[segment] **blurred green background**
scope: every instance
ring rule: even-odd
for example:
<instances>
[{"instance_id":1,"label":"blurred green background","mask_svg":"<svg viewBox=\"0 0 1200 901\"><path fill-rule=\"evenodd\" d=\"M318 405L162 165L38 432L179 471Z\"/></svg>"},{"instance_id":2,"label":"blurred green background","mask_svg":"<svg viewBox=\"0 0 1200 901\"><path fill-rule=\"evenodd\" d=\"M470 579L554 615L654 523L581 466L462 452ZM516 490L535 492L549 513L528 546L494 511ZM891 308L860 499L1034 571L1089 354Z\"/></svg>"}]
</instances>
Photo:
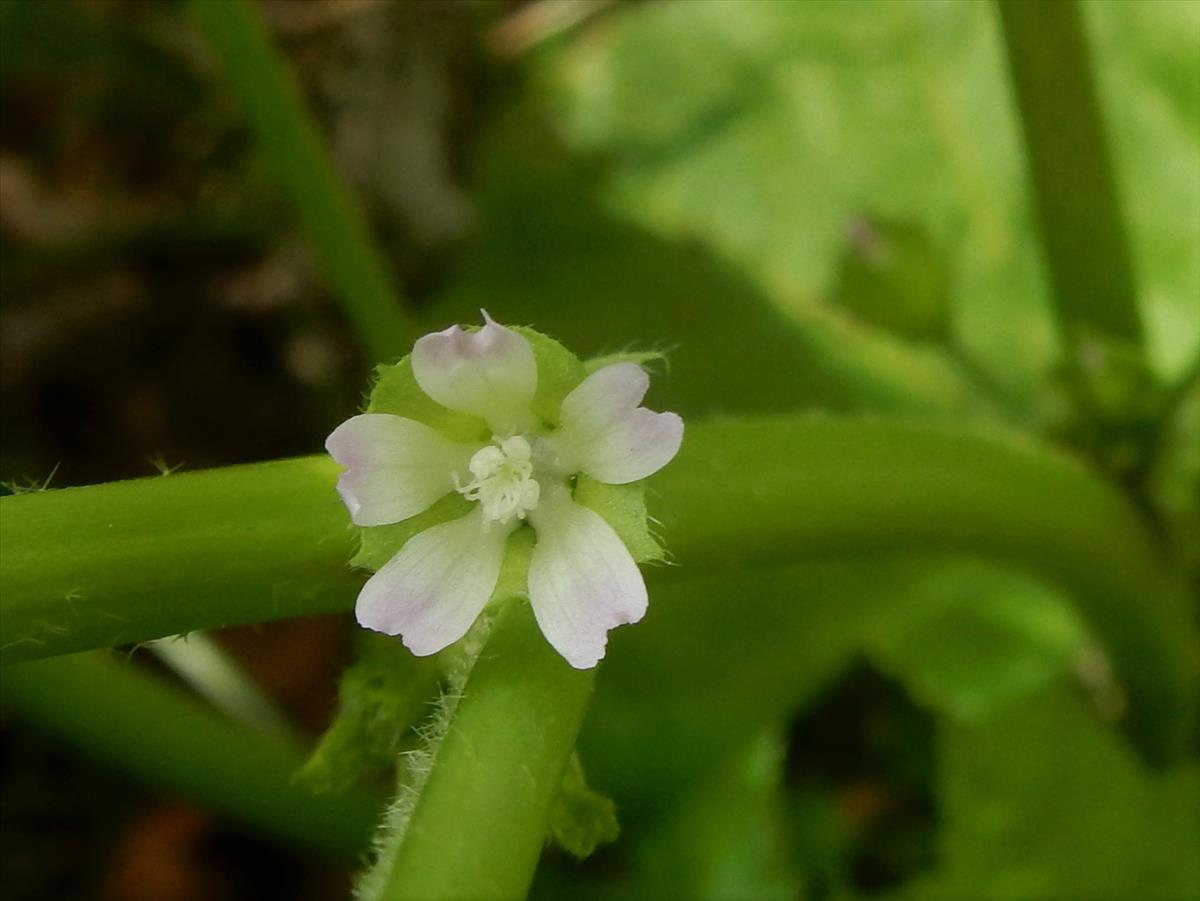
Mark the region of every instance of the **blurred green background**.
<instances>
[{"instance_id":1,"label":"blurred green background","mask_svg":"<svg viewBox=\"0 0 1200 901\"><path fill-rule=\"evenodd\" d=\"M263 0L260 9L368 222L414 322L474 321L481 305L502 321L533 323L584 356L646 346L670 354L652 401L693 418L804 409L1022 427L1106 461L1111 449L1073 427L999 17L990 3L727 0L562 3L410 0ZM1065 599L1023 574L970 559L894 557L813 561L657 591L645 624L615 634L579 749L591 783L617 802L623 836L582 864L548 850L532 893L539 898L1183 899L1200 895L1200 784L1195 763L1150 770L1111 727L1124 702L1102 655ZM370 365L205 35L183 4L148 0L0 0L0 476L13 487L74 485L309 453L359 404ZM179 799L159 796L7 716L3 719L0 884L7 898L341 898L349 869L267 843ZM1156 385L1183 384L1200 355L1200 4L1184 0L1082 4ZM232 631L220 639L299 727L315 736L328 721L350 638L343 617ZM1200 423L1193 391L1192 413L1161 441L1169 460L1138 486L1160 517L1194 539Z\"/></svg>"}]
</instances>

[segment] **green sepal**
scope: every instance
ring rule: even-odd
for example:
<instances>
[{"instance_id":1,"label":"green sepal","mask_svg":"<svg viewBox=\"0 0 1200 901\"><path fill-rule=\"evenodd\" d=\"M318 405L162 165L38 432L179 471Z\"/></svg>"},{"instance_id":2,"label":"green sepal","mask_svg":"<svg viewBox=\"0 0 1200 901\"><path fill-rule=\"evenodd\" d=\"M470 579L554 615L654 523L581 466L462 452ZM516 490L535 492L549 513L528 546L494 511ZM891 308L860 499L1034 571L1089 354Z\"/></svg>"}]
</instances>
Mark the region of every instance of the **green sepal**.
<instances>
[{"instance_id":1,"label":"green sepal","mask_svg":"<svg viewBox=\"0 0 1200 901\"><path fill-rule=\"evenodd\" d=\"M547 839L580 860L590 856L599 845L613 842L618 838L620 830L613 800L589 787L577 753L573 753L569 761L557 796L552 807Z\"/></svg>"},{"instance_id":2,"label":"green sepal","mask_svg":"<svg viewBox=\"0 0 1200 901\"><path fill-rule=\"evenodd\" d=\"M578 478L573 497L578 503L595 511L612 527L638 563L661 562L664 558L663 546L651 532L649 516L645 505L644 486L640 483L617 485L603 483L581 474Z\"/></svg>"},{"instance_id":3,"label":"green sepal","mask_svg":"<svg viewBox=\"0 0 1200 901\"><path fill-rule=\"evenodd\" d=\"M430 426L449 438L466 443L485 443L492 437L486 423L481 419L447 409L430 398L419 386L412 371L411 353L394 364L377 366L374 380L364 412L393 414L415 420Z\"/></svg>"},{"instance_id":4,"label":"green sepal","mask_svg":"<svg viewBox=\"0 0 1200 901\"><path fill-rule=\"evenodd\" d=\"M532 411L545 426L556 427L559 423L561 405L566 396L583 381L587 374L583 363L559 342L528 327L510 327L529 341L534 353L538 376L537 388L532 404Z\"/></svg>"},{"instance_id":5,"label":"green sepal","mask_svg":"<svg viewBox=\"0 0 1200 901\"><path fill-rule=\"evenodd\" d=\"M590 374L608 366L620 363L633 363L645 369L651 363L666 362L666 355L659 351L626 351L608 354L590 359L583 364L587 374Z\"/></svg>"},{"instance_id":6,"label":"green sepal","mask_svg":"<svg viewBox=\"0 0 1200 901\"><path fill-rule=\"evenodd\" d=\"M411 537L432 527L458 518L470 512L472 504L456 492L444 497L427 510L402 522L380 526L360 528L360 545L351 561L351 566L376 571L389 561Z\"/></svg>"}]
</instances>

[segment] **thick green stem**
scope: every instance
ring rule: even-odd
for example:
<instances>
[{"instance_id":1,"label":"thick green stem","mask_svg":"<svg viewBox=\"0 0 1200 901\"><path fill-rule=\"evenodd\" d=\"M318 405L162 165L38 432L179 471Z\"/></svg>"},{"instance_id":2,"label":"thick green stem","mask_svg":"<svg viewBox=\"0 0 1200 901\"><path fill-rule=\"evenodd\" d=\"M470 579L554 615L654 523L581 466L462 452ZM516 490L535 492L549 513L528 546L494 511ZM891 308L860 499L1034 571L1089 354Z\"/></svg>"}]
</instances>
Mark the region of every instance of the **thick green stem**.
<instances>
[{"instance_id":1,"label":"thick green stem","mask_svg":"<svg viewBox=\"0 0 1200 901\"><path fill-rule=\"evenodd\" d=\"M353 536L340 501L331 489L336 470L330 460L316 457L9 497L0 500L0 661L5 663L156 638L194 630L342 609L353 601L358 580L345 566L353 550Z\"/></svg>"},{"instance_id":2,"label":"thick green stem","mask_svg":"<svg viewBox=\"0 0 1200 901\"><path fill-rule=\"evenodd\" d=\"M249 732L180 690L99 652L25 664L6 669L0 684L0 697L5 709L73 743L89 755L115 765L160 788L198 802L219 813L281 839L325 852L351 858L364 852L379 805L376 799L356 792L316 796L291 784L291 775L303 761L303 754L296 746Z\"/></svg>"},{"instance_id":3,"label":"thick green stem","mask_svg":"<svg viewBox=\"0 0 1200 901\"><path fill-rule=\"evenodd\" d=\"M363 217L338 178L321 137L306 111L296 83L274 49L261 17L247 0L190 0L191 11L220 58L230 85L245 109L263 151L282 184L314 246L337 295L373 362L391 361L406 352L418 330L404 310L370 236Z\"/></svg>"},{"instance_id":4,"label":"thick green stem","mask_svg":"<svg viewBox=\"0 0 1200 901\"><path fill-rule=\"evenodd\" d=\"M525 896L547 834L550 811L583 720L596 672L574 670L543 640L527 604L512 602L501 609L488 640L461 688L461 698L448 706L442 735L434 744L429 773L409 807L398 810L394 854L386 856L386 871L372 875L361 894L364 899L511 899Z\"/></svg>"},{"instance_id":5,"label":"thick green stem","mask_svg":"<svg viewBox=\"0 0 1200 901\"><path fill-rule=\"evenodd\" d=\"M1076 341L1101 336L1138 345L1143 337L1134 276L1114 174L1103 126L1079 4L1074 0L1037 1L998 0L1011 77L1024 134L1026 157L1059 319L1065 335Z\"/></svg>"},{"instance_id":6,"label":"thick green stem","mask_svg":"<svg viewBox=\"0 0 1200 901\"><path fill-rule=\"evenodd\" d=\"M1196 672L1195 635L1183 594L1137 515L1115 489L1068 458L1013 440L929 425L812 416L692 425L679 457L651 482L651 504L680 568L659 571L655 577L839 553L887 551L962 552L1012 562L1041 574L1071 593L1110 653L1132 697L1131 724L1147 749L1162 755L1187 740ZM334 466L322 458L315 458L0 499L0 645L6 662L208 627L350 607L354 581L345 571L350 534L333 490Z\"/></svg>"},{"instance_id":7,"label":"thick green stem","mask_svg":"<svg viewBox=\"0 0 1200 901\"><path fill-rule=\"evenodd\" d=\"M1118 491L1070 459L1038 448L1024 439L995 437L952 429L877 420L844 421L816 416L692 427L679 458L650 482L662 501L653 507L682 571L835 553L910 550L966 553L1009 562L1037 573L1072 594L1099 639L1104 643L1132 697L1129 726L1152 757L1164 757L1183 748L1191 735L1198 661L1196 636L1182 579L1173 572L1136 512Z\"/></svg>"}]
</instances>

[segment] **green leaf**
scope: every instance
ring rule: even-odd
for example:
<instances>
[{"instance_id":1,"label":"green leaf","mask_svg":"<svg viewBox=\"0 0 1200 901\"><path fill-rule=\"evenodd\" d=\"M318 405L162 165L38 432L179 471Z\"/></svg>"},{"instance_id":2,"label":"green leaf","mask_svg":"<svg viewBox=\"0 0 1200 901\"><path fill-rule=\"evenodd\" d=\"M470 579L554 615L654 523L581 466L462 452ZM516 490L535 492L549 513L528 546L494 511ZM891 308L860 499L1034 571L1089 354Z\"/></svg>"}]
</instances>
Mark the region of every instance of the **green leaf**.
<instances>
[{"instance_id":1,"label":"green leaf","mask_svg":"<svg viewBox=\"0 0 1200 901\"><path fill-rule=\"evenodd\" d=\"M848 226L868 215L919 229L954 274L955 325L966 348L983 358L996 381L1030 393L1053 360L1054 342L1021 183L1023 173L994 22L984 4L713 2L696 5L650 4L627 8L589 29L585 39L557 44L537 59L535 71L547 90L553 121L571 148L609 160L603 195L607 207L662 236L698 239L743 271L776 306L800 322L818 315L834 290Z\"/></svg>"},{"instance_id":2,"label":"green leaf","mask_svg":"<svg viewBox=\"0 0 1200 901\"><path fill-rule=\"evenodd\" d=\"M637 897L683 897L697 901L726 901L730 899L754 899L786 901L800 896L801 882L794 863L789 859L782 790L785 745L780 735L770 731L756 738L726 765L709 775L693 795L665 816L654 833L637 849Z\"/></svg>"},{"instance_id":3,"label":"green leaf","mask_svg":"<svg viewBox=\"0 0 1200 901\"><path fill-rule=\"evenodd\" d=\"M402 750L416 743L413 727L428 715L438 680L438 667L434 658L416 658L396 639L364 631L357 634L357 661L343 672L339 686L339 704L334 720L297 774L297 781L317 791L339 790L380 771L392 771Z\"/></svg>"},{"instance_id":4,"label":"green leaf","mask_svg":"<svg viewBox=\"0 0 1200 901\"><path fill-rule=\"evenodd\" d=\"M664 236L615 217L607 207L597 175L570 156L540 126L535 111L526 106L515 108L488 134L481 162L481 222L444 294L429 314L431 328L474 316L481 301L503 321L533 321L583 355L613 361L631 345L665 354L671 377L653 382L648 404L688 415L793 410L818 403L842 409L866 407L931 415L962 413L981 417L988 408L962 374L941 355L918 350L881 333L869 333L827 310L808 310L797 316L786 316L744 272L688 237Z\"/></svg>"},{"instance_id":5,"label":"green leaf","mask_svg":"<svg viewBox=\"0 0 1200 901\"><path fill-rule=\"evenodd\" d=\"M985 901L1013 901L1030 898L1087 898L1096 901L1192 898L1200 881L1200 818L1200 777L1194 765L1157 773L1147 773L1094 714L1079 693L1060 683L1034 696L1014 700L975 723L946 721L941 733L942 818L940 872L911 893L913 897L956 899L968 896Z\"/></svg>"},{"instance_id":6,"label":"green leaf","mask_svg":"<svg viewBox=\"0 0 1200 901\"><path fill-rule=\"evenodd\" d=\"M850 226L851 239L843 249L832 294L833 300L869 322L911 339L944 342L950 339L950 277L945 261L922 228L904 223L863 216Z\"/></svg>"},{"instance_id":7,"label":"green leaf","mask_svg":"<svg viewBox=\"0 0 1200 901\"><path fill-rule=\"evenodd\" d=\"M874 663L903 682L918 701L938 712L963 720L977 720L997 705L1040 689L1069 668L1083 647L1085 636L1078 616L1054 591L1021 575L993 567L940 567L920 574L906 592L907 615L891 617L872 623L865 638Z\"/></svg>"},{"instance_id":8,"label":"green leaf","mask_svg":"<svg viewBox=\"0 0 1200 901\"><path fill-rule=\"evenodd\" d=\"M531 68L545 95L546 117L572 149L607 164L599 190L602 207L661 236L698 241L733 263L781 309L800 317L832 294L847 225L867 214L921 229L953 273L954 325L959 339L999 382L1031 394L1054 361L1055 343L1028 194L998 21L989 3L865 2L782 3L712 0L702 4L638 4L626 6L535 56ZM1129 230L1153 355L1164 374L1178 374L1200 344L1200 123L1200 17L1189 4L1108 2L1087 4L1084 21L1095 41L1098 91L1111 130L1118 187L1130 215Z\"/></svg>"},{"instance_id":9,"label":"green leaf","mask_svg":"<svg viewBox=\"0 0 1200 901\"><path fill-rule=\"evenodd\" d=\"M620 832L615 805L609 798L591 788L588 784L578 754L572 754L550 814L550 839L577 859L584 859L591 855L598 845L616 841Z\"/></svg>"},{"instance_id":10,"label":"green leaf","mask_svg":"<svg viewBox=\"0 0 1200 901\"><path fill-rule=\"evenodd\" d=\"M291 775L302 760L302 752L290 742L252 734L187 693L129 663L100 653L73 655L6 668L0 687L4 710L64 739L95 759L104 761L172 794L191 799L238 822L300 846L349 858L362 854L367 845L370 826L382 802L360 790L317 796L291 782Z\"/></svg>"},{"instance_id":11,"label":"green leaf","mask_svg":"<svg viewBox=\"0 0 1200 901\"><path fill-rule=\"evenodd\" d=\"M829 684L861 649L865 630L872 621L907 615L905 587L929 562L886 555L713 573L687 572L668 582L661 571L651 583L651 608L637 628L614 630L580 745L594 782L615 796L628 834L640 818L651 817L695 792L705 793L708 780L746 749L748 738L780 724Z\"/></svg>"}]
</instances>

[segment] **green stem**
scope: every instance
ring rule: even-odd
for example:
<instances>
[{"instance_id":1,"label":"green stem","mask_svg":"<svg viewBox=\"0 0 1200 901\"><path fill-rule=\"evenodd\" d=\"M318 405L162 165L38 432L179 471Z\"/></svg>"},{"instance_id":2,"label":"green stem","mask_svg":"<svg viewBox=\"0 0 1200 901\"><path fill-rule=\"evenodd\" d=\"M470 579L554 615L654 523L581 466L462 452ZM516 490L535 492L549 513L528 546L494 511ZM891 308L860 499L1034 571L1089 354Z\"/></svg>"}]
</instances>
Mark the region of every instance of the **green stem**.
<instances>
[{"instance_id":1,"label":"green stem","mask_svg":"<svg viewBox=\"0 0 1200 901\"><path fill-rule=\"evenodd\" d=\"M291 775L304 759L298 747L248 732L180 690L98 652L24 664L6 669L0 688L0 699L7 710L74 744L89 755L115 765L160 788L198 802L237 821L284 840L327 853L353 858L365 849L379 805L375 799L359 793L315 796L291 785Z\"/></svg>"},{"instance_id":2,"label":"green stem","mask_svg":"<svg viewBox=\"0 0 1200 901\"><path fill-rule=\"evenodd\" d=\"M341 504L331 487L337 468L327 459L314 457L3 498L0 519L0 662L6 663L140 641L191 631L346 608L355 596L357 580L347 567L354 540Z\"/></svg>"},{"instance_id":3,"label":"green stem","mask_svg":"<svg viewBox=\"0 0 1200 901\"><path fill-rule=\"evenodd\" d=\"M680 456L650 483L651 504L682 573L841 553L894 551L961 552L1002 560L1036 571L1072 594L1110 654L1132 697L1132 726L1146 748L1161 757L1187 739L1196 671L1195 635L1184 596L1143 524L1118 491L1068 458L1014 440L917 423L814 417L691 425ZM0 652L8 662L201 628L350 607L354 582L345 570L350 534L333 490L334 466L321 457L0 499Z\"/></svg>"},{"instance_id":4,"label":"green stem","mask_svg":"<svg viewBox=\"0 0 1200 901\"><path fill-rule=\"evenodd\" d=\"M245 109L263 151L287 193L318 254L335 291L374 363L399 358L411 345L418 329L404 310L374 246L362 214L338 178L318 130L306 112L298 87L274 47L261 17L247 0L190 0L190 11L221 59L231 87Z\"/></svg>"},{"instance_id":5,"label":"green stem","mask_svg":"<svg viewBox=\"0 0 1200 901\"><path fill-rule=\"evenodd\" d=\"M1134 275L1113 168L1105 136L1079 4L1074 0L1047 2L998 0L1012 81L1023 130L1027 161L1058 314L1064 333L1075 342L1101 336L1139 345L1143 336Z\"/></svg>"},{"instance_id":6,"label":"green stem","mask_svg":"<svg viewBox=\"0 0 1200 901\"><path fill-rule=\"evenodd\" d=\"M1038 448L1025 439L996 437L943 427L864 419L847 421L816 416L691 427L680 456L649 483L662 500L653 507L682 571L850 552L920 551L968 553L1012 563L1037 573L1070 593L1109 653L1132 698L1129 727L1152 758L1161 759L1185 746L1192 732L1198 659L1196 634L1181 577L1173 572L1140 517L1120 492L1068 458Z\"/></svg>"},{"instance_id":7,"label":"green stem","mask_svg":"<svg viewBox=\"0 0 1200 901\"><path fill-rule=\"evenodd\" d=\"M547 834L550 812L578 735L596 672L574 670L543 640L527 604L517 601L504 605L482 650L466 678L458 697L449 703L417 794L395 812L394 834L386 836L382 867L368 877L360 888L360 897L369 901L438 898L507 899L523 897L531 881Z\"/></svg>"}]
</instances>

